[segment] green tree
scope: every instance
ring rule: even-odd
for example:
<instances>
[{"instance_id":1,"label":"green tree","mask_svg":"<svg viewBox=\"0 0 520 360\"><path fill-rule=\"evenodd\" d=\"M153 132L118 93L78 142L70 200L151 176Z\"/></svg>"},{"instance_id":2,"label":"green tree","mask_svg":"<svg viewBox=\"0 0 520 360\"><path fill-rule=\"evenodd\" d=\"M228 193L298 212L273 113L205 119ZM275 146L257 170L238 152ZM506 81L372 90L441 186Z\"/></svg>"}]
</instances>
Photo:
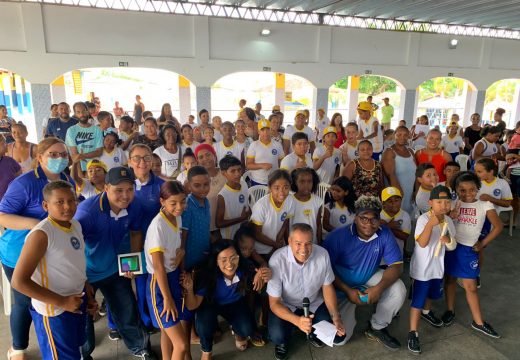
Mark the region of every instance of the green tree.
<instances>
[{"instance_id":1,"label":"green tree","mask_svg":"<svg viewBox=\"0 0 520 360\"><path fill-rule=\"evenodd\" d=\"M359 92L375 96L384 92L395 92L397 87L396 81L382 76L372 75L364 75L360 77ZM348 89L348 77L344 77L336 82L334 85L336 88L343 89Z\"/></svg>"}]
</instances>

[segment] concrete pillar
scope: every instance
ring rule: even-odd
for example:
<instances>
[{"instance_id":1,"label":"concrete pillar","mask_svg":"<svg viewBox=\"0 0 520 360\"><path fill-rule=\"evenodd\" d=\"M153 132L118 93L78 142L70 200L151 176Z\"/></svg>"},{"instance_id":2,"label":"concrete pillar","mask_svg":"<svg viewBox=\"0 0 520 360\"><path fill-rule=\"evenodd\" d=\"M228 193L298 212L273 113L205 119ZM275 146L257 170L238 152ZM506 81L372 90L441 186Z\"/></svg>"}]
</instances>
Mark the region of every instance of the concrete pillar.
<instances>
[{"instance_id":1,"label":"concrete pillar","mask_svg":"<svg viewBox=\"0 0 520 360\"><path fill-rule=\"evenodd\" d=\"M462 120L464 125L462 126L467 126L465 122L467 118L469 123L469 118L473 108L474 108L473 103L476 99L477 98L473 95L476 91L466 82L464 83L463 91L464 107L463 111L459 115L459 116Z\"/></svg>"},{"instance_id":2,"label":"concrete pillar","mask_svg":"<svg viewBox=\"0 0 520 360\"><path fill-rule=\"evenodd\" d=\"M395 127L393 123L397 121L397 124L400 120L405 119L404 115L405 111L406 89L404 88L400 88L399 86L400 98L400 102L399 107L394 107L394 116L392 120L392 128L396 128Z\"/></svg>"},{"instance_id":3,"label":"concrete pillar","mask_svg":"<svg viewBox=\"0 0 520 360\"><path fill-rule=\"evenodd\" d=\"M329 90L328 88L322 89L316 89L315 92L316 105L314 109L311 110L312 128L314 125L316 120L317 114L317 110L321 108L325 109L325 114L327 114L328 108L328 98ZM312 110L314 110L314 114L313 115Z\"/></svg>"},{"instance_id":4,"label":"concrete pillar","mask_svg":"<svg viewBox=\"0 0 520 360\"><path fill-rule=\"evenodd\" d=\"M31 124L27 124L29 132L28 140L37 142L42 139L42 131L43 127L42 124L44 120L48 119L50 106L52 104L51 99L51 90L49 84L31 84L32 96L33 107L34 111L34 120Z\"/></svg>"},{"instance_id":5,"label":"concrete pillar","mask_svg":"<svg viewBox=\"0 0 520 360\"><path fill-rule=\"evenodd\" d=\"M275 78L275 95L274 104L280 106L280 111L284 113L285 93L285 74L283 73L276 73L274 74Z\"/></svg>"},{"instance_id":6,"label":"concrete pillar","mask_svg":"<svg viewBox=\"0 0 520 360\"><path fill-rule=\"evenodd\" d=\"M418 98L418 88L413 90L407 90L404 99L404 108L403 117L408 127L412 126L415 122L417 112Z\"/></svg>"},{"instance_id":7,"label":"concrete pillar","mask_svg":"<svg viewBox=\"0 0 520 360\"><path fill-rule=\"evenodd\" d=\"M515 124L519 121L520 117L520 86L516 84L515 88L514 97L513 95L512 110L511 115L508 122L507 123L507 128L509 129L513 129L515 128Z\"/></svg>"},{"instance_id":8,"label":"concrete pillar","mask_svg":"<svg viewBox=\"0 0 520 360\"><path fill-rule=\"evenodd\" d=\"M464 112L464 116L462 119L462 127L466 127L472 124L470 119L471 115L472 114L476 112L476 106L478 94L478 91L475 89L470 89L468 92L468 98L466 102L466 107Z\"/></svg>"},{"instance_id":9,"label":"concrete pillar","mask_svg":"<svg viewBox=\"0 0 520 360\"><path fill-rule=\"evenodd\" d=\"M196 96L197 112L203 109L205 109L209 111L211 117L211 88L209 87L200 86L196 87Z\"/></svg>"},{"instance_id":10,"label":"concrete pillar","mask_svg":"<svg viewBox=\"0 0 520 360\"><path fill-rule=\"evenodd\" d=\"M188 117L191 113L191 102L190 85L190 81L183 76L179 75L179 100L180 116L179 123L183 124L188 122Z\"/></svg>"},{"instance_id":11,"label":"concrete pillar","mask_svg":"<svg viewBox=\"0 0 520 360\"><path fill-rule=\"evenodd\" d=\"M486 90L478 90L476 93L476 98L474 111L472 112L478 113L480 114L482 119L483 119L483 115L486 92Z\"/></svg>"},{"instance_id":12,"label":"concrete pillar","mask_svg":"<svg viewBox=\"0 0 520 360\"><path fill-rule=\"evenodd\" d=\"M65 102L66 100L66 95L64 77L63 75L59 77L56 80L51 83L51 90L52 102L57 104L61 102Z\"/></svg>"},{"instance_id":13,"label":"concrete pillar","mask_svg":"<svg viewBox=\"0 0 520 360\"><path fill-rule=\"evenodd\" d=\"M356 121L357 115L357 110L359 91L360 76L349 76L348 82L347 101L347 106L348 112L346 122L347 123L351 121Z\"/></svg>"}]
</instances>

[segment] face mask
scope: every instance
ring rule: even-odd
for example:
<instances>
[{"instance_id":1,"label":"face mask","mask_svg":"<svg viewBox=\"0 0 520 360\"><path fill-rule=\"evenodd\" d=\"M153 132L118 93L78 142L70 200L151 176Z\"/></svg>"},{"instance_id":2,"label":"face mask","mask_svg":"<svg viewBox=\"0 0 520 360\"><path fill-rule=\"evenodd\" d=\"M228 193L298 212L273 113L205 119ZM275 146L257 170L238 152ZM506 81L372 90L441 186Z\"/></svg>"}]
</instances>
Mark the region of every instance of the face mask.
<instances>
[{"instance_id":1,"label":"face mask","mask_svg":"<svg viewBox=\"0 0 520 360\"><path fill-rule=\"evenodd\" d=\"M68 158L60 158L52 159L54 158L49 158L47 164L47 166L48 170L54 174L59 174L67 167L68 163Z\"/></svg>"}]
</instances>

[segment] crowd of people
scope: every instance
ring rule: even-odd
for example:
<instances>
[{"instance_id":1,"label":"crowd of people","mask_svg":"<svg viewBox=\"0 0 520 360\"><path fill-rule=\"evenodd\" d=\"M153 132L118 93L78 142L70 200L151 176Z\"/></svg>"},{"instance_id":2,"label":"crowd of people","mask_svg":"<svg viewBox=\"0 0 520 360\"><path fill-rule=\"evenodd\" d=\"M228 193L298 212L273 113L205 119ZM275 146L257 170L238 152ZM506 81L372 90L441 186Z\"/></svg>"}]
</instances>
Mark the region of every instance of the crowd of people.
<instances>
[{"instance_id":1,"label":"crowd of people","mask_svg":"<svg viewBox=\"0 0 520 360\"><path fill-rule=\"evenodd\" d=\"M103 111L99 99L72 104L54 104L40 143L28 143L26 126L7 117L1 105L0 164L0 224L4 229L0 239L0 261L13 289L14 300L10 318L12 341L7 357L12 360L26 359L30 327L33 322L43 359L91 359L96 343L93 322L106 314L109 338L122 341L132 354L143 359L156 359L150 345L150 335L160 330L162 359L191 359L190 344L200 343L201 359L211 359L214 344L222 334L217 319L219 315L229 323L238 352L272 341L276 359L287 359L293 330L300 329L314 347L341 346L351 339L356 323L355 306L376 305L364 334L392 350L400 349L401 343L387 328L402 309L408 293L402 278L411 277L410 329L406 347L413 353L421 353L418 329L420 318L435 327L449 326L454 322L455 289L457 282L464 288L474 330L494 338L501 336L486 320L478 296L484 249L501 233L504 225L498 214L512 206L516 222L520 189L520 124L508 131L502 119L503 109L497 109L493 125L481 126L479 113L471 115L471 125L464 129L454 113L444 132L430 125L423 114L410 129L403 119L395 129L389 128L394 109L385 98L381 123L375 116L376 106L370 98L357 104L358 119L343 124L342 114L336 112L329 121L324 108L317 111L314 129L309 126L310 111L298 111L293 121L285 121L278 105L265 117L259 103L252 109L241 99L237 119L222 119L203 109L182 123L173 116L171 106L165 103L156 119L137 96L132 118L116 103L112 112ZM141 252L144 273L120 270L118 255ZM326 321L335 331L334 340L321 338L313 326ZM431 309L431 301L444 297L446 312L438 318ZM259 198L252 197L251 189L263 189L267 194ZM404 262L409 262L409 274L403 274ZM95 302L98 289L102 295L102 303Z\"/></svg>"}]
</instances>

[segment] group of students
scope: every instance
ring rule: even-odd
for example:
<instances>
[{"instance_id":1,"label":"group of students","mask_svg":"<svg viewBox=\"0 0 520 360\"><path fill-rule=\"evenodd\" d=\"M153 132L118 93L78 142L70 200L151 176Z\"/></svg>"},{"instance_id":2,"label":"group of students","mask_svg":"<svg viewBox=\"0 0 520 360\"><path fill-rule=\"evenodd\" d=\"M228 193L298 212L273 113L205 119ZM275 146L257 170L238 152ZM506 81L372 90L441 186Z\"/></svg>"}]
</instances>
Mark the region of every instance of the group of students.
<instances>
[{"instance_id":1,"label":"group of students","mask_svg":"<svg viewBox=\"0 0 520 360\"><path fill-rule=\"evenodd\" d=\"M307 124L305 112L297 112L294 126L289 126L281 136L273 133L272 124L279 121L279 113L259 119L246 108L239 113L241 120L217 124L223 140L215 141L214 127L202 126L202 140L196 142L193 125L165 122L160 130L154 117L144 118L144 134L139 135L131 118L122 115L118 133L100 112L99 129L104 134L103 151L93 146L89 152L78 151L77 136L65 134L65 144L55 135L41 141L35 153L36 166L10 183L0 203L0 224L7 228L0 243L0 258L15 291L15 305L11 319L13 342L8 358L21 359L28 344L28 327L33 319L43 358L89 358L94 348L92 317L96 314L95 290L102 290L114 322L109 326L134 354L145 359L154 358L143 328L160 328L162 358L190 359L189 342L199 337L203 359L211 359L213 341L218 334L217 315L223 316L231 325L237 349L246 350L249 340L254 347L266 344L261 328L266 327L269 308L265 287L273 275L268 264L272 253L286 245L291 225L310 224L314 246L321 246L326 233L352 224L356 215L355 200L363 196L377 196L382 200L381 222L391 230L404 256L413 247L407 244L415 221L415 244L411 258L412 297L408 349L416 354L421 352L417 329L420 317L437 327L450 325L454 320L455 284L461 278L473 319L473 328L495 338L500 335L482 318L477 291L483 248L499 235L503 226L496 211L511 204L512 195L508 182L498 177L496 161L487 157L476 160L473 172L460 171L459 162L445 162L441 170L445 183L439 185L439 169L427 162L417 165L416 212L408 213L401 208L405 189L384 185L384 172L378 160L383 149L382 131L367 104L359 103L360 127L351 122L346 127L357 128L354 151L347 131L345 147L337 148L338 128L326 126L317 138ZM128 274L117 280L117 254L143 250L147 275ZM430 301L441 297L444 280L447 312L439 319L432 313ZM249 207L249 186L265 185L269 192ZM83 125L90 121L82 106L76 103L73 111ZM316 195L320 182L330 185L325 200ZM260 322L254 321L258 303L261 309ZM135 299L128 282L135 278ZM119 286L127 297L123 299L114 289ZM209 123L208 111L198 115ZM73 165L68 176L69 150ZM120 162L113 161L116 148Z\"/></svg>"}]
</instances>

